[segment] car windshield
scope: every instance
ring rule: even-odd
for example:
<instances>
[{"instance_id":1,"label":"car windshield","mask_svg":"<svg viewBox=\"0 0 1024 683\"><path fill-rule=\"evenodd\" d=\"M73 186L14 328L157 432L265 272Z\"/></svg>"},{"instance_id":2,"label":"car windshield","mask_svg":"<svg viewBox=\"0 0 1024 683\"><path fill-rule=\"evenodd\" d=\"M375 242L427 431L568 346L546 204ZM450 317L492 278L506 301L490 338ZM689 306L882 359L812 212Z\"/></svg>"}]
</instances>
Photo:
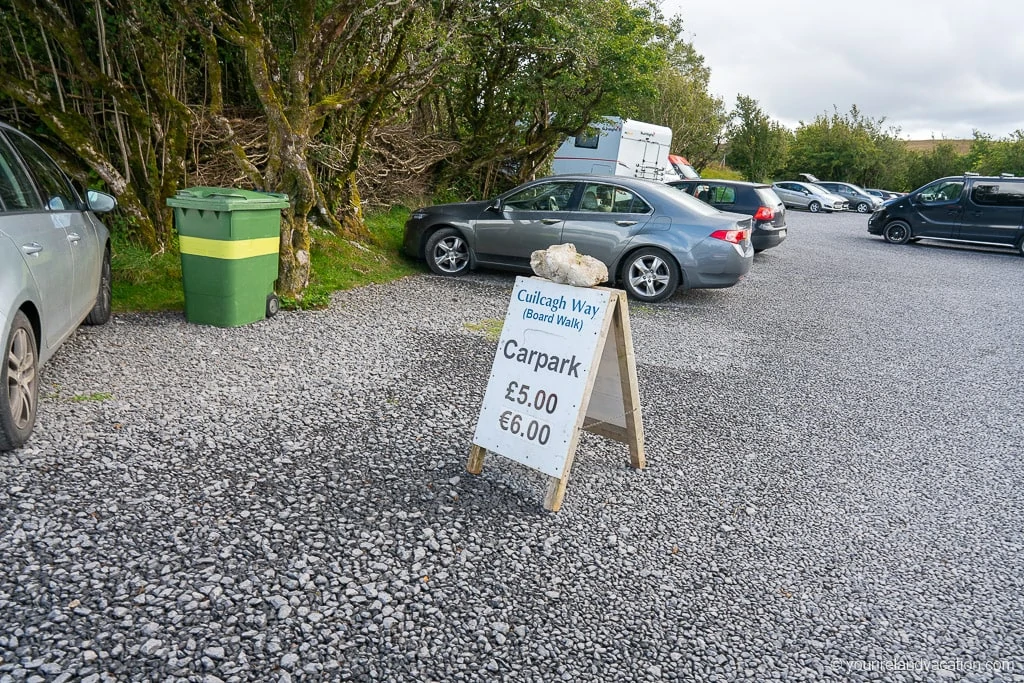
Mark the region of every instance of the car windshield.
<instances>
[{"instance_id":1,"label":"car windshield","mask_svg":"<svg viewBox=\"0 0 1024 683\"><path fill-rule=\"evenodd\" d=\"M817 185L810 184L805 186L804 186L812 192L812 193L821 197L829 197L832 193L824 188Z\"/></svg>"}]
</instances>

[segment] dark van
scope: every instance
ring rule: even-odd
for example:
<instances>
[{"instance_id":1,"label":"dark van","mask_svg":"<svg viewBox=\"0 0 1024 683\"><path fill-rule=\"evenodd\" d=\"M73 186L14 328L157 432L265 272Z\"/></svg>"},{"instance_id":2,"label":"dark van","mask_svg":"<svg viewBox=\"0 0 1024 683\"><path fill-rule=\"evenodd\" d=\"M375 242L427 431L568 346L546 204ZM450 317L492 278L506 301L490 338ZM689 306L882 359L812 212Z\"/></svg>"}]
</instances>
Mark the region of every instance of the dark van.
<instances>
[{"instance_id":1,"label":"dark van","mask_svg":"<svg viewBox=\"0 0 1024 683\"><path fill-rule=\"evenodd\" d=\"M1024 256L1024 179L1010 176L982 176L968 175L939 179L901 198L887 202L873 213L868 222L868 233L883 236L888 243L901 244L923 238L949 240L1014 248Z\"/></svg>"}]
</instances>

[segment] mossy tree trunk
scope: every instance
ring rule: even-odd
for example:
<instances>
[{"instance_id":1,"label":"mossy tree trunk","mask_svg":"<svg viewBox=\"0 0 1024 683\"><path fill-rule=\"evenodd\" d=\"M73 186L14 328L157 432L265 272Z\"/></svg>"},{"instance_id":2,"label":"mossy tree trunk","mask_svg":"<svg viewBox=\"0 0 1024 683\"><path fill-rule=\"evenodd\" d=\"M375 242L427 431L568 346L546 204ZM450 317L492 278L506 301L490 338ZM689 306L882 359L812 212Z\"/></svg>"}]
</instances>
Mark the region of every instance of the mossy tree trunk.
<instances>
[{"instance_id":1,"label":"mossy tree trunk","mask_svg":"<svg viewBox=\"0 0 1024 683\"><path fill-rule=\"evenodd\" d=\"M159 3L142 0L111 0L107 2L62 3L55 0L0 0L0 13L11 49L0 51L0 67L6 75L0 82L0 95L28 110L46 129L51 146L70 150L86 176L91 171L117 198L130 236L155 252L166 247L171 239L172 217L164 202L183 175L190 115L180 96L176 74L183 72L182 36L174 17L162 13ZM119 39L130 32L131 41Z\"/></svg>"},{"instance_id":2,"label":"mossy tree trunk","mask_svg":"<svg viewBox=\"0 0 1024 683\"><path fill-rule=\"evenodd\" d=\"M436 74L451 34L437 28L437 20L449 17L458 3L434 4L426 0L396 3L391 0L336 0L329 2L294 0L287 4L288 22L273 21L281 15L272 1L237 0L229 13L209 1L202 10L211 13L218 35L243 51L247 74L268 122L267 161L262 171L265 189L288 194L292 205L283 214L278 292L299 299L310 278L311 218L331 230L357 237L366 237L357 179L358 165L370 130L412 97L418 97ZM349 153L343 166L326 173L334 192L322 187L309 158L310 145L332 117L343 137L333 143ZM414 56L408 39L417 36Z\"/></svg>"}]
</instances>

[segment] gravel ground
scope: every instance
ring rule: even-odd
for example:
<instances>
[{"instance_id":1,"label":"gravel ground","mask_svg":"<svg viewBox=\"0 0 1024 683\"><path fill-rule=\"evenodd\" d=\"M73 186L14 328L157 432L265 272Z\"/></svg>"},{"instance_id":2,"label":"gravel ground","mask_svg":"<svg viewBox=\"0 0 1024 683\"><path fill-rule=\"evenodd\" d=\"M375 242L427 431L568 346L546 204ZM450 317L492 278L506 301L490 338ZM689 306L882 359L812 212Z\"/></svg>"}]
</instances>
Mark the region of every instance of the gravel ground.
<instances>
[{"instance_id":1,"label":"gravel ground","mask_svg":"<svg viewBox=\"0 0 1024 683\"><path fill-rule=\"evenodd\" d=\"M504 315L514 277L489 272L455 280L421 276L340 294L326 312L290 313L234 331L188 325L180 315L123 315L105 327L80 330L45 370L41 420L27 448L0 457L0 681L502 680L521 681L769 680L1024 680L1024 427L1021 422L1024 261L1008 253L924 245L893 247L867 235L864 216L791 213L788 242L757 257L751 275L731 290L682 292L663 305L631 306L649 468L633 472L622 445L584 435L561 513L542 510L545 477L493 455L478 478L463 470L496 344L465 325Z\"/></svg>"}]
</instances>

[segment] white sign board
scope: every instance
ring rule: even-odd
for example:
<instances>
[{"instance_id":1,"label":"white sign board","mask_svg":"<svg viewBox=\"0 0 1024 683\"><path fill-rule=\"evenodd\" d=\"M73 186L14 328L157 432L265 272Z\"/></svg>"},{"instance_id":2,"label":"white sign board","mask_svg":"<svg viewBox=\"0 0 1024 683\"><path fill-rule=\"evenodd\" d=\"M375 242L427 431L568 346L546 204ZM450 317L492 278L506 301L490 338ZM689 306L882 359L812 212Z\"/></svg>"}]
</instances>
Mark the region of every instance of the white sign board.
<instances>
[{"instance_id":1,"label":"white sign board","mask_svg":"<svg viewBox=\"0 0 1024 683\"><path fill-rule=\"evenodd\" d=\"M587 389L589 373L597 371L596 357L610 299L608 290L572 287L534 278L518 277L505 320L473 441L476 445L557 478L562 477Z\"/></svg>"}]
</instances>

